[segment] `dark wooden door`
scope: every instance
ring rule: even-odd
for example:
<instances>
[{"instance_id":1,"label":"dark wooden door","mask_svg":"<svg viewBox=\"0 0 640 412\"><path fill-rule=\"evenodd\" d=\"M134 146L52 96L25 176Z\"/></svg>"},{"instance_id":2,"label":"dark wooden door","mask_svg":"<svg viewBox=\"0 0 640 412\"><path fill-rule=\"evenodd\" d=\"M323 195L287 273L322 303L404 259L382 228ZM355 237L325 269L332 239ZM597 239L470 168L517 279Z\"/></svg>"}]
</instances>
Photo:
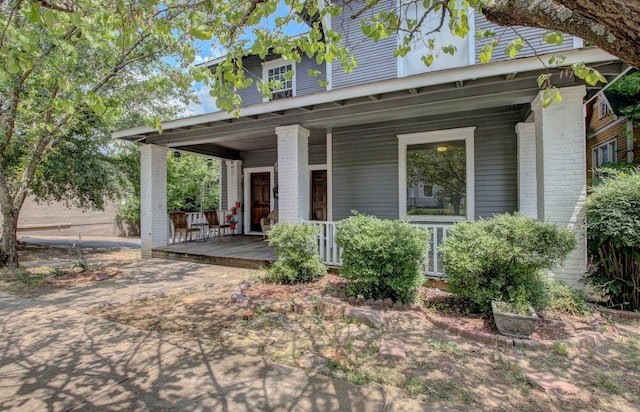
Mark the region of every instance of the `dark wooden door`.
<instances>
[{"instance_id":1,"label":"dark wooden door","mask_svg":"<svg viewBox=\"0 0 640 412\"><path fill-rule=\"evenodd\" d=\"M317 170L312 172L312 180L311 191L312 189L311 216L312 220L327 221L327 170Z\"/></svg>"},{"instance_id":2,"label":"dark wooden door","mask_svg":"<svg viewBox=\"0 0 640 412\"><path fill-rule=\"evenodd\" d=\"M251 173L251 197L250 201L251 207L251 219L250 230L260 232L261 230L260 220L264 217L266 218L270 212L271 208L270 199L270 172L266 172L262 173Z\"/></svg>"}]
</instances>

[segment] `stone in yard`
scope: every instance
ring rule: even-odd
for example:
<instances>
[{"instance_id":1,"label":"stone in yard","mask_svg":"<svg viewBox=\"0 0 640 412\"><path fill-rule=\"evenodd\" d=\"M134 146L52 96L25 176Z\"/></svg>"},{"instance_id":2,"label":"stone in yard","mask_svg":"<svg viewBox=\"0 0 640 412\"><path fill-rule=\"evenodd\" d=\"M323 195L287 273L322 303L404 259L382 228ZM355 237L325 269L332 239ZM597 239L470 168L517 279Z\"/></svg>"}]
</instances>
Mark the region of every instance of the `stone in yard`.
<instances>
[{"instance_id":1,"label":"stone in yard","mask_svg":"<svg viewBox=\"0 0 640 412\"><path fill-rule=\"evenodd\" d=\"M548 372L541 372L539 373L534 373L526 374L526 378L531 385L549 394L572 395L580 392L579 388L567 382Z\"/></svg>"},{"instance_id":2,"label":"stone in yard","mask_svg":"<svg viewBox=\"0 0 640 412\"><path fill-rule=\"evenodd\" d=\"M373 328L378 329L382 328L384 326L383 313L384 312L376 310L361 308L352 308L348 313L347 317L364 323Z\"/></svg>"},{"instance_id":3,"label":"stone in yard","mask_svg":"<svg viewBox=\"0 0 640 412\"><path fill-rule=\"evenodd\" d=\"M380 344L379 356L386 359L390 359L402 361L406 361L406 354L403 342L383 339Z\"/></svg>"},{"instance_id":4,"label":"stone in yard","mask_svg":"<svg viewBox=\"0 0 640 412\"><path fill-rule=\"evenodd\" d=\"M311 312L312 306L313 308L313 303L307 300L303 300L299 301L295 301L294 304L294 312L299 315L303 315L308 313Z\"/></svg>"},{"instance_id":5,"label":"stone in yard","mask_svg":"<svg viewBox=\"0 0 640 412\"><path fill-rule=\"evenodd\" d=\"M94 274L94 279L97 281L103 281L109 278L109 275L105 273L101 272L98 272Z\"/></svg>"},{"instance_id":6,"label":"stone in yard","mask_svg":"<svg viewBox=\"0 0 640 412\"><path fill-rule=\"evenodd\" d=\"M244 311L242 316L244 320L248 320L254 317L255 314L251 309L247 309L249 310Z\"/></svg>"},{"instance_id":7,"label":"stone in yard","mask_svg":"<svg viewBox=\"0 0 640 412\"><path fill-rule=\"evenodd\" d=\"M299 324L295 323L283 323L282 326L285 330L294 331L296 331L300 329L300 328Z\"/></svg>"},{"instance_id":8,"label":"stone in yard","mask_svg":"<svg viewBox=\"0 0 640 412\"><path fill-rule=\"evenodd\" d=\"M271 344L276 343L284 335L284 331L280 329L275 329L273 330L272 330L270 335L269 338L269 342L267 343Z\"/></svg>"},{"instance_id":9,"label":"stone in yard","mask_svg":"<svg viewBox=\"0 0 640 412\"><path fill-rule=\"evenodd\" d=\"M268 305L268 309L267 310L278 313L282 314L293 311L293 306L292 302L273 302Z\"/></svg>"},{"instance_id":10,"label":"stone in yard","mask_svg":"<svg viewBox=\"0 0 640 412\"><path fill-rule=\"evenodd\" d=\"M318 304L318 312L323 318L328 319L340 319L344 317L346 308L346 304L339 299L331 297L323 297Z\"/></svg>"},{"instance_id":11,"label":"stone in yard","mask_svg":"<svg viewBox=\"0 0 640 412\"><path fill-rule=\"evenodd\" d=\"M298 366L305 369L312 369L316 370L325 368L327 363L327 359L321 356L311 353L307 353L298 360Z\"/></svg>"},{"instance_id":12,"label":"stone in yard","mask_svg":"<svg viewBox=\"0 0 640 412\"><path fill-rule=\"evenodd\" d=\"M350 324L340 330L339 334L339 338L340 340L344 340L353 337L357 337L362 335L367 332L363 331L358 325L354 324Z\"/></svg>"},{"instance_id":13,"label":"stone in yard","mask_svg":"<svg viewBox=\"0 0 640 412\"><path fill-rule=\"evenodd\" d=\"M387 298L382 301L382 305L390 308L393 307L394 303L392 299L391 298Z\"/></svg>"}]
</instances>

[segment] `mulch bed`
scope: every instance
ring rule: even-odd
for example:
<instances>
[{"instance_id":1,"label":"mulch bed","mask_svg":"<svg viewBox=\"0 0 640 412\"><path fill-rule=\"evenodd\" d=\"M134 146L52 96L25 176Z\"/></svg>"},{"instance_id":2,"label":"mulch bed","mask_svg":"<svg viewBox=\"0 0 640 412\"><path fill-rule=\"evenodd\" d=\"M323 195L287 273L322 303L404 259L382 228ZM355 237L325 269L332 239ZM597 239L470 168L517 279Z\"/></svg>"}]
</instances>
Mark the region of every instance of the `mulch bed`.
<instances>
[{"instance_id":1,"label":"mulch bed","mask_svg":"<svg viewBox=\"0 0 640 412\"><path fill-rule=\"evenodd\" d=\"M312 282L281 285L261 282L256 282L243 289L243 295L252 300L290 301L295 298L299 299L314 295L321 294L327 295L334 292L340 292L348 285L346 280L335 275L328 274Z\"/></svg>"}]
</instances>

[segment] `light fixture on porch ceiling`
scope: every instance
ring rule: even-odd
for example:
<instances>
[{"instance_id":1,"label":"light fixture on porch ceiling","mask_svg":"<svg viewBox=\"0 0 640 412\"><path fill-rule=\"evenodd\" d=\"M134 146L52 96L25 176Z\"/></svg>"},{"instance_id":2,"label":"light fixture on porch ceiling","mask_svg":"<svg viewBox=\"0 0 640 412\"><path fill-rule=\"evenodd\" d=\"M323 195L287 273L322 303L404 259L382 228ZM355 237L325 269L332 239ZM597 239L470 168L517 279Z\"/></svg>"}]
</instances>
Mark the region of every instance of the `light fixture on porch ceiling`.
<instances>
[{"instance_id":1,"label":"light fixture on porch ceiling","mask_svg":"<svg viewBox=\"0 0 640 412\"><path fill-rule=\"evenodd\" d=\"M274 164L274 171L277 172L278 170L278 162L276 159L276 162Z\"/></svg>"},{"instance_id":2,"label":"light fixture on porch ceiling","mask_svg":"<svg viewBox=\"0 0 640 412\"><path fill-rule=\"evenodd\" d=\"M439 152L446 152L448 150L448 146L437 146L436 149Z\"/></svg>"}]
</instances>

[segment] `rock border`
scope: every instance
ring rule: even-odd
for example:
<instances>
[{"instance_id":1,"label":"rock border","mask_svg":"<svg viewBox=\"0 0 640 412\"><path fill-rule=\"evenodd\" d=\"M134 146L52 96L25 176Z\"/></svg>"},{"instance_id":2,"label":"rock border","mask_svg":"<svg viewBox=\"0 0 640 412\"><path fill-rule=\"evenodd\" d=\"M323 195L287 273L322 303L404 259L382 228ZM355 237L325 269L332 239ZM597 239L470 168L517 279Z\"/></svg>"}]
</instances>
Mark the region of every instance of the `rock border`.
<instances>
[{"instance_id":1,"label":"rock border","mask_svg":"<svg viewBox=\"0 0 640 412\"><path fill-rule=\"evenodd\" d=\"M623 319L640 320L640 312L635 312L619 310L611 309L599 306L594 306L595 310L601 313L613 316L617 318Z\"/></svg>"},{"instance_id":2,"label":"rock border","mask_svg":"<svg viewBox=\"0 0 640 412\"><path fill-rule=\"evenodd\" d=\"M548 350L553 349L555 345L561 344L572 345L578 348L593 348L601 344L605 339L604 335L597 331L588 331L572 338L547 341L513 338L502 335L488 333L483 331L466 329L455 324L441 320L429 315L420 304L401 304L395 303L389 299L376 301L371 299L366 300L347 297L343 294L333 293L325 296L341 299L347 305L362 305L370 307L382 307L387 309L406 310L422 312L427 319L436 326L453 334L478 343L503 348L523 348L531 350ZM260 307L264 305L271 306L277 303L258 300L253 302L243 294L244 290L257 282L255 281L244 281L235 288L231 296L232 300L245 307ZM298 308L291 308L287 305L281 308L282 304L268 308L275 312L288 311L293 310L298 313Z\"/></svg>"},{"instance_id":3,"label":"rock border","mask_svg":"<svg viewBox=\"0 0 640 412\"><path fill-rule=\"evenodd\" d=\"M553 349L556 344L565 344L572 345L579 348L593 348L604 342L605 338L600 332L587 332L580 335L567 339L562 339L550 341L541 341L537 340L513 338L502 335L496 335L477 330L466 329L462 327L436 318L425 313L426 318L435 325L456 335L476 342L492 346L508 348L513 347L534 350L548 350Z\"/></svg>"}]
</instances>

